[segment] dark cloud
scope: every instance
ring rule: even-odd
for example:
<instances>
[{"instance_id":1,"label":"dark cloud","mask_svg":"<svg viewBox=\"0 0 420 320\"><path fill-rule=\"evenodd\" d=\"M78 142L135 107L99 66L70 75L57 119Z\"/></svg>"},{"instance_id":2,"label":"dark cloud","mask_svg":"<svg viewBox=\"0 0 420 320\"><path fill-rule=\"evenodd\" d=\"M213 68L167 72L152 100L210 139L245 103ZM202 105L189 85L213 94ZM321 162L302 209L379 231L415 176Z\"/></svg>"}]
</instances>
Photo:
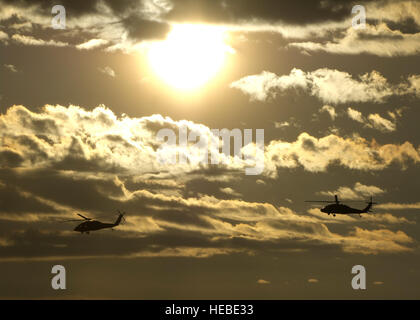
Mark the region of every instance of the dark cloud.
<instances>
[{"instance_id":1,"label":"dark cloud","mask_svg":"<svg viewBox=\"0 0 420 320\"><path fill-rule=\"evenodd\" d=\"M1 179L13 184L20 189L35 195L73 208L77 210L85 210L104 213L119 209L119 201L109 199L107 195L121 194L122 191L115 191L116 186L111 188L113 182L108 180L94 179L77 179L69 175L65 175L56 170L46 170L37 170L31 171L18 175L12 170L4 170L0 171L0 175ZM107 187L109 194L104 196L104 186L108 183Z\"/></svg>"},{"instance_id":2,"label":"dark cloud","mask_svg":"<svg viewBox=\"0 0 420 320\"><path fill-rule=\"evenodd\" d=\"M4 181L7 185L0 184L0 213L14 214L29 213L35 213L39 214L48 213L57 213L56 209L48 205L43 203L34 197L32 196L23 194L21 191L14 186L10 185L10 180L8 181Z\"/></svg>"},{"instance_id":3,"label":"dark cloud","mask_svg":"<svg viewBox=\"0 0 420 320\"><path fill-rule=\"evenodd\" d=\"M141 1L121 0L107 0L103 1L97 0L84 0L80 1L68 0L64 0L59 2L51 0L39 0L35 1L25 0L14 1L8 0L0 0L0 3L10 4L18 7L25 8L29 6L35 6L39 14L46 16L52 16L51 10L53 6L59 4L64 6L66 10L66 16L68 20L76 16L77 17L103 13L99 5L103 3L109 7L115 15L115 21L120 20L122 24L127 31L130 38L135 40L156 39L163 39L170 29L170 25L164 22L152 21L137 14L141 11ZM2 21L2 25L7 27L12 24L26 22L20 17L15 15Z\"/></svg>"},{"instance_id":4,"label":"dark cloud","mask_svg":"<svg viewBox=\"0 0 420 320\"><path fill-rule=\"evenodd\" d=\"M19 153L15 152L12 150L3 150L1 151L0 152L0 166L3 167L17 167L23 162L23 158L22 157Z\"/></svg>"},{"instance_id":5,"label":"dark cloud","mask_svg":"<svg viewBox=\"0 0 420 320\"><path fill-rule=\"evenodd\" d=\"M231 0L227 1L219 0L173 0L174 6L173 10L168 14L168 18L177 20L188 21L229 22L236 22L255 19L274 22L279 21L294 24L307 24L325 21L339 21L350 16L354 1L343 0L331 1L323 1L301 0L289 1L267 0L256 1L254 0Z\"/></svg>"},{"instance_id":6,"label":"dark cloud","mask_svg":"<svg viewBox=\"0 0 420 320\"><path fill-rule=\"evenodd\" d=\"M170 25L167 23L147 20L137 15L133 14L123 20L122 23L124 27L128 32L129 37L136 40L147 39L163 39L167 34L170 30Z\"/></svg>"},{"instance_id":7,"label":"dark cloud","mask_svg":"<svg viewBox=\"0 0 420 320\"><path fill-rule=\"evenodd\" d=\"M359 33L357 36L358 39L363 40L368 40L366 41L375 40L381 41L382 40L387 41L392 40L390 41L395 41L404 40L404 36L399 34L373 34L363 33Z\"/></svg>"},{"instance_id":8,"label":"dark cloud","mask_svg":"<svg viewBox=\"0 0 420 320\"><path fill-rule=\"evenodd\" d=\"M126 0L104 0L104 4L105 2L115 13L120 15L129 12L133 11L138 8L141 3L141 1Z\"/></svg>"},{"instance_id":9,"label":"dark cloud","mask_svg":"<svg viewBox=\"0 0 420 320\"><path fill-rule=\"evenodd\" d=\"M306 139L302 139L302 147L304 150L316 152L318 150L313 139L308 139L304 138Z\"/></svg>"},{"instance_id":10,"label":"dark cloud","mask_svg":"<svg viewBox=\"0 0 420 320\"><path fill-rule=\"evenodd\" d=\"M328 21L340 21L351 15L351 9L357 2L350 0L327 0L323 1L303 0L288 1L268 0L256 1L252 0L171 0L172 8L165 17L171 21L225 23L234 23L242 21L257 20L271 22L283 22L293 24L307 24ZM118 0L106 0L102 1L114 12L117 17L122 18L130 33L135 38L145 36L146 39L162 35L162 32L169 30L167 24L154 21L149 21L135 16L135 12L140 12L142 1ZM63 0L59 3L64 6L69 17L73 15L78 16L100 13L99 0ZM33 6L38 6L39 12L44 15L51 15L51 8L58 3L53 0L37 0L33 1L27 0L1 0L2 2L22 7Z\"/></svg>"},{"instance_id":11,"label":"dark cloud","mask_svg":"<svg viewBox=\"0 0 420 320\"><path fill-rule=\"evenodd\" d=\"M18 175L12 170L4 170L0 171L0 178L12 182L16 187L29 193L72 208L76 210L88 211L95 214L111 216L119 209L127 212L128 214L136 216L150 216L163 221L169 221L174 223L209 227L209 224L203 221L200 216L204 214L210 214L214 210L198 205L187 205L175 198L164 198L160 196L155 196L149 192L148 184L144 181L143 185L144 189L137 189L131 198L127 199L123 190L124 186L122 182L116 181L112 175L108 178L80 177L75 177L56 170L46 169L44 170L34 170ZM17 200L13 197L13 201Z\"/></svg>"},{"instance_id":12,"label":"dark cloud","mask_svg":"<svg viewBox=\"0 0 420 320\"><path fill-rule=\"evenodd\" d=\"M37 229L21 223L21 231L6 232L7 239L14 245L6 246L0 246L0 258L21 258L28 259L32 258L59 257L86 257L117 256L122 257L136 254L153 253L164 256L166 250L175 249L180 251L194 248L207 249L232 250L238 250L250 253L256 251L275 252L279 250L305 250L319 248L328 248L338 251L339 247L333 244L326 244L316 240L303 242L283 240L277 240L268 242L236 237L228 238L212 239L198 232L185 230L166 229L164 233L157 233L140 237L126 234L124 238L120 236L122 231L109 231L97 232L94 237L87 237L76 234L65 235L57 231L49 231Z\"/></svg>"},{"instance_id":13,"label":"dark cloud","mask_svg":"<svg viewBox=\"0 0 420 320\"><path fill-rule=\"evenodd\" d=\"M15 14L14 14L9 17L5 19L0 20L1 25L4 27L8 27L14 24L18 24L26 22L27 20L24 19ZM0 3L2 2L1 0Z\"/></svg>"},{"instance_id":14,"label":"dark cloud","mask_svg":"<svg viewBox=\"0 0 420 320\"><path fill-rule=\"evenodd\" d=\"M58 4L63 5L66 9L66 14L73 15L78 15L76 16L91 14L97 12L97 4L100 2L97 0L62 0L58 2L54 0L1 0L1 2L23 8L27 8L29 6L37 6L40 14L47 15L51 16L52 7ZM128 2L126 1L120 1L123 2Z\"/></svg>"},{"instance_id":15,"label":"dark cloud","mask_svg":"<svg viewBox=\"0 0 420 320\"><path fill-rule=\"evenodd\" d=\"M115 164L106 163L105 159L99 158L101 157L94 156L89 159L87 159L84 151L80 141L73 137L72 142L70 146L67 154L62 160L55 162L51 164L50 169L57 170L72 170L82 172L91 172L98 171L110 173L124 173L125 169Z\"/></svg>"},{"instance_id":16,"label":"dark cloud","mask_svg":"<svg viewBox=\"0 0 420 320\"><path fill-rule=\"evenodd\" d=\"M396 21L385 20L386 23L389 28L394 31L398 30L405 34L415 34L420 32L420 25L417 24L414 19L410 17L401 21L395 22Z\"/></svg>"}]
</instances>

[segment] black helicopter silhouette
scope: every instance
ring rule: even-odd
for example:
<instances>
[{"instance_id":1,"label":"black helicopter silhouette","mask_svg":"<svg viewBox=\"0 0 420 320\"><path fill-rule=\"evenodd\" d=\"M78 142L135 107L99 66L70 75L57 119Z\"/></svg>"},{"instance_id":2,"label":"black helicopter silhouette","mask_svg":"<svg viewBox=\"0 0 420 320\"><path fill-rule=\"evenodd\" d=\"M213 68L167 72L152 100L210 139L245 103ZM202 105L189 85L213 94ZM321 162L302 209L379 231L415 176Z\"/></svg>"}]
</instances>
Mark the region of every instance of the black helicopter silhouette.
<instances>
[{"instance_id":1,"label":"black helicopter silhouette","mask_svg":"<svg viewBox=\"0 0 420 320\"><path fill-rule=\"evenodd\" d=\"M304 202L323 203L330 203L330 204L321 209L321 212L327 213L328 215L332 214L335 218L336 214L359 214L360 218L362 213L366 213L373 212L371 211L373 204L378 204L375 202L373 202L372 197L370 197L370 201L366 203L369 204L363 209L356 209L346 205L340 203L340 202L337 195L335 195L335 201L306 201ZM348 202L362 202L360 201L345 201Z\"/></svg>"},{"instance_id":2,"label":"black helicopter silhouette","mask_svg":"<svg viewBox=\"0 0 420 320\"><path fill-rule=\"evenodd\" d=\"M76 214L79 216L84 219L71 220L67 220L63 222L84 221L82 223L75 227L74 231L79 232L82 234L85 233L89 234L91 230L92 231L95 231L108 228L113 228L119 225L120 225L121 221L125 221L124 217L125 213L121 213L119 210L117 211L119 215L115 223L104 223L84 216L78 213Z\"/></svg>"}]
</instances>

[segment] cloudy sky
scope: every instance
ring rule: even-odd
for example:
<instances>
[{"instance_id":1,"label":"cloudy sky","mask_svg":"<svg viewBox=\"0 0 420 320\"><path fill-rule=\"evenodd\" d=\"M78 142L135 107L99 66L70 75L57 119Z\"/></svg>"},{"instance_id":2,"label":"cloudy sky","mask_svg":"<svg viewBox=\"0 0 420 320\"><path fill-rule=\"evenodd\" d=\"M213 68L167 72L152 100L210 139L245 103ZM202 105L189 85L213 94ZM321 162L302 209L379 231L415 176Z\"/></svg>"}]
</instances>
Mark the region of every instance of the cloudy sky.
<instances>
[{"instance_id":1,"label":"cloudy sky","mask_svg":"<svg viewBox=\"0 0 420 320\"><path fill-rule=\"evenodd\" d=\"M227 299L420 298L419 213L420 135L418 129L420 86L420 1L416 1L240 0L92 0L69 1L0 0L0 298ZM252 129L253 137L240 151L245 156L257 152L256 129L264 129L263 170L257 175L246 175L246 171L255 161L224 153L213 144L211 151L219 163L200 162L201 149L193 141L162 149L161 129L171 129L181 141L181 132L213 142L222 142L213 130ZM375 198L374 215L330 217L304 200L330 200L336 193L344 200ZM82 235L72 231L78 223L62 223L79 213L107 222L115 221L117 209L127 212L126 223L116 228ZM58 263L67 269L67 291L51 290L51 268ZM352 266L363 265L367 272L367 290L362 292L351 289ZM52 9L57 3L65 7L65 28L54 28ZM354 5L362 5L366 12L366 25L352 25ZM189 162L165 163L162 159L187 153ZM352 203L362 209L365 203Z\"/></svg>"}]
</instances>

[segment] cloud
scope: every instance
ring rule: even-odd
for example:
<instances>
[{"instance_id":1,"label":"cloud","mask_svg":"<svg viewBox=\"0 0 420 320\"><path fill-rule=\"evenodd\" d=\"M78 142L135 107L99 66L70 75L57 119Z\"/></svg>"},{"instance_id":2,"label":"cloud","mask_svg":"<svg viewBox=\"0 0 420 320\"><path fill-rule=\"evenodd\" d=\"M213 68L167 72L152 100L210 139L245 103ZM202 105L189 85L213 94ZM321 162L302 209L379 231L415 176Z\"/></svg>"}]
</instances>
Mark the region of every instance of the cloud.
<instances>
[{"instance_id":1,"label":"cloud","mask_svg":"<svg viewBox=\"0 0 420 320\"><path fill-rule=\"evenodd\" d=\"M251 100L264 101L274 97L279 93L292 89L301 89L316 97L325 103L343 104L349 102L370 102L383 103L389 96L408 94L413 90L405 83L394 85L390 84L386 78L376 71L364 74L355 79L347 72L326 68L318 69L312 72L305 72L299 69L294 68L289 75L278 76L273 73L265 71L258 75L247 76L237 81L233 82L229 87L238 89L249 96Z\"/></svg>"},{"instance_id":2,"label":"cloud","mask_svg":"<svg viewBox=\"0 0 420 320\"><path fill-rule=\"evenodd\" d=\"M370 185L370 186L357 182L353 188L349 187L340 187L336 190L332 191L322 191L317 194L332 197L338 195L340 199L354 200L359 199L366 199L366 197L379 195L385 193L386 191L376 186Z\"/></svg>"},{"instance_id":3,"label":"cloud","mask_svg":"<svg viewBox=\"0 0 420 320\"><path fill-rule=\"evenodd\" d=\"M352 101L361 102L372 101L377 102L381 102L388 96L392 94L392 91L386 79L379 73L375 71L361 75L358 80L353 79L351 75L345 72L334 70L323 68L325 69L318 69L310 75L313 85L312 90L312 94L317 96L321 101L335 103L343 103Z\"/></svg>"},{"instance_id":4,"label":"cloud","mask_svg":"<svg viewBox=\"0 0 420 320\"><path fill-rule=\"evenodd\" d=\"M265 71L258 75L247 76L237 81L234 82L229 86L240 90L244 93L249 95L251 100L263 101L276 96L277 90L281 91L293 88L308 88L308 80L305 73L302 70L294 68L289 75L279 77L273 73Z\"/></svg>"},{"instance_id":5,"label":"cloud","mask_svg":"<svg viewBox=\"0 0 420 320\"><path fill-rule=\"evenodd\" d=\"M364 170L382 170L394 163L406 166L407 162L419 163L420 159L419 151L410 143L406 142L402 144L388 144L380 145L374 140L370 142L363 138L356 136L352 138L343 138L333 134L320 138L316 138L306 133L301 133L295 142L287 142L279 140L273 140L266 146L265 153L265 174L275 176L277 175L277 168L291 168L302 167L306 170L312 172L319 172L326 171L329 165L339 165L349 169Z\"/></svg>"},{"instance_id":6,"label":"cloud","mask_svg":"<svg viewBox=\"0 0 420 320\"><path fill-rule=\"evenodd\" d=\"M358 122L362 123L366 122L365 121L361 112L357 110L353 109L349 107L347 110L347 113L350 118Z\"/></svg>"},{"instance_id":7,"label":"cloud","mask_svg":"<svg viewBox=\"0 0 420 320\"><path fill-rule=\"evenodd\" d=\"M363 219L357 216L347 215L336 215L333 220L325 213L321 212L319 208L310 208L307 212L311 215L316 217L326 224L346 224L353 225L356 223L360 224L361 223L374 225L376 228L379 225L384 225L407 224L416 224L416 221L410 220L404 217L399 216L395 216L391 214L387 213L377 212L372 213L363 215ZM375 204L374 209L378 208Z\"/></svg>"},{"instance_id":8,"label":"cloud","mask_svg":"<svg viewBox=\"0 0 420 320\"><path fill-rule=\"evenodd\" d=\"M171 27L169 23L145 19L143 17L136 14L133 14L123 20L122 23L130 38L136 40L155 40L164 39L171 29Z\"/></svg>"},{"instance_id":9,"label":"cloud","mask_svg":"<svg viewBox=\"0 0 420 320\"><path fill-rule=\"evenodd\" d=\"M48 46L66 46L70 43L80 50L90 50L96 48L104 48L107 44L114 49L118 47L125 48L125 52L136 52L141 42L164 37L163 28L169 29L169 23L159 21L159 16L165 12L162 0L156 1L147 0L141 1L127 1L97 0L89 1L86 5L76 4L72 1L65 1L61 3L66 9L67 16L72 18L66 20L66 29L55 35L54 40L50 40L51 34L51 8L57 4L52 1L29 1L24 0L17 2L1 1L2 12L0 13L1 27L8 33L25 32L25 35L16 34L12 36L12 40L23 45ZM7 43L6 33L0 35L4 37L3 42ZM142 17L138 19L132 19L131 16Z\"/></svg>"},{"instance_id":10,"label":"cloud","mask_svg":"<svg viewBox=\"0 0 420 320\"><path fill-rule=\"evenodd\" d=\"M384 250L390 253L394 252L398 252L411 251L404 245L409 244L415 241L405 233L401 231L394 232L390 230L382 229L374 230L370 230L362 229L356 226L355 230L350 233L350 236L354 238L347 242L343 249L346 252L362 252L373 254L378 254ZM366 252L365 252L364 243L365 241L369 242L369 246ZM387 240L391 241L387 244L387 248L382 247Z\"/></svg>"},{"instance_id":11,"label":"cloud","mask_svg":"<svg viewBox=\"0 0 420 320\"><path fill-rule=\"evenodd\" d=\"M93 241L102 244L100 253L95 245L90 249L85 247L85 242L78 236L69 232L50 231L44 226L42 230L11 231L5 232L5 241L14 244L10 247L0 249L3 262L11 259L30 260L41 260L59 256L63 259L106 257L136 258L141 257L186 256L200 258L220 254L233 254L239 252L253 254L262 248L266 251L281 248L299 249L323 247L331 248L340 247L346 252L369 254L388 253L395 253L414 250L409 246L413 240L402 232L371 231L364 229L356 230L347 235L342 235L330 232L325 225L316 220L303 217L286 208L275 209L267 204L248 203L234 200L224 200L221 205L207 197L199 199L185 199L143 194L151 201L161 199L161 203L154 201L154 207L150 205L146 216L131 211L127 218L127 224L118 228L118 233L98 232ZM179 210L182 215L187 215L189 207L193 206L195 211L207 210L198 215L208 223L194 224L177 219L177 215L168 220L169 215L157 215L161 210L165 211L169 204L172 208L169 213L173 216ZM237 223L232 223L224 219L227 212L237 210L237 215L227 215ZM31 222L32 227L43 222ZM28 222L22 221L19 230ZM358 239L358 233L365 236ZM137 204L142 203L133 198ZM260 211L265 207L268 211Z\"/></svg>"},{"instance_id":12,"label":"cloud","mask_svg":"<svg viewBox=\"0 0 420 320\"><path fill-rule=\"evenodd\" d=\"M89 50L97 48L105 45L108 44L108 41L103 39L92 39L88 41L80 44L75 46L77 47L76 48L80 50Z\"/></svg>"},{"instance_id":13,"label":"cloud","mask_svg":"<svg viewBox=\"0 0 420 320\"><path fill-rule=\"evenodd\" d=\"M327 112L330 116L332 120L335 120L337 116L337 114L334 107L328 105L324 105L320 110L320 112Z\"/></svg>"},{"instance_id":14,"label":"cloud","mask_svg":"<svg viewBox=\"0 0 420 320\"><path fill-rule=\"evenodd\" d=\"M332 41L322 42L315 42L311 41L305 42L293 42L287 46L298 48L306 51L322 51L335 54L349 54L353 55L365 53L385 57L416 55L420 52L420 33L410 34L405 34L398 30L392 30L384 23L377 25L371 25L367 24L365 29L357 29L349 27L342 38L337 38Z\"/></svg>"},{"instance_id":15,"label":"cloud","mask_svg":"<svg viewBox=\"0 0 420 320\"><path fill-rule=\"evenodd\" d=\"M19 188L14 186L8 185L0 185L0 193L2 196L2 206L0 210L1 214L13 215L14 218L18 218L19 215L28 213L49 214L58 212L54 206L50 205L38 197L26 192Z\"/></svg>"},{"instance_id":16,"label":"cloud","mask_svg":"<svg viewBox=\"0 0 420 320\"><path fill-rule=\"evenodd\" d=\"M389 120L381 117L380 115L376 113L377 114L370 114L368 117L371 123L374 128L384 132L392 132L396 130L396 124Z\"/></svg>"},{"instance_id":17,"label":"cloud","mask_svg":"<svg viewBox=\"0 0 420 320\"><path fill-rule=\"evenodd\" d=\"M413 75L408 78L408 79L410 83L410 87L413 93L416 94L417 97L420 97L420 75Z\"/></svg>"},{"instance_id":18,"label":"cloud","mask_svg":"<svg viewBox=\"0 0 420 320\"><path fill-rule=\"evenodd\" d=\"M370 18L376 20L383 21L383 20L387 22L392 21L397 23L402 24L408 20L411 20L418 25L420 25L420 3L416 1L378 1L369 3L368 8Z\"/></svg>"},{"instance_id":19,"label":"cloud","mask_svg":"<svg viewBox=\"0 0 420 320\"><path fill-rule=\"evenodd\" d=\"M27 36L18 34L14 34L11 38L13 40L18 43L25 45L38 46L48 46L63 47L68 46L68 43L52 40L48 40L48 41L40 39L37 39L31 36Z\"/></svg>"},{"instance_id":20,"label":"cloud","mask_svg":"<svg viewBox=\"0 0 420 320\"><path fill-rule=\"evenodd\" d=\"M157 115L142 118L116 117L112 111L103 106L98 107L91 111L86 111L76 106L67 107L46 105L40 113L35 113L22 106L14 106L8 109L6 114L0 116L0 127L3 137L2 153L4 163L12 167L18 166L22 168L38 167L65 170L143 174L157 172L183 173L188 172L210 170L212 165L202 162L207 151L218 161L218 168L239 172L253 165L252 161L224 154L221 148L222 140L206 126L188 121L177 121ZM340 165L347 168L361 170L383 170L395 162L405 167L409 162L416 163L420 161L419 151L410 143L380 145L374 140L370 142L361 137L345 138L332 134L318 139L306 133L301 133L295 142L287 142L279 140L273 140L266 144L264 153L265 175L275 176L278 168L295 168L301 166L306 170L314 172L325 171L330 164ZM180 131L184 130L204 138L206 149L195 144L164 146L157 136L160 129L171 129L177 137ZM186 153L188 161L171 164L160 160L181 155Z\"/></svg>"},{"instance_id":21,"label":"cloud","mask_svg":"<svg viewBox=\"0 0 420 320\"><path fill-rule=\"evenodd\" d=\"M396 124L397 114L391 112L388 114L392 117L392 121L384 118L377 113L373 114L369 114L366 119L362 114L362 113L356 110L349 107L347 110L347 115L352 119L358 122L363 124L367 127L373 128L383 132L393 132L397 130Z\"/></svg>"},{"instance_id":22,"label":"cloud","mask_svg":"<svg viewBox=\"0 0 420 320\"><path fill-rule=\"evenodd\" d=\"M0 188L2 199L6 196L13 202L19 201L24 205L22 213L16 211L17 206L13 205L7 215L0 215L2 239L10 245L0 248L1 261L51 260L55 257L66 259L113 257L131 258L140 257L178 256L203 258L217 254L231 254L240 253L253 254L262 249L266 251L282 249L303 250L319 248L341 249L347 252L368 254L405 252L413 250L413 240L403 233L362 229L343 234L331 232L322 220L316 217L299 214L286 207L276 207L267 203L248 202L241 200L223 200L210 196L185 198L157 193L146 186L129 190L126 186L131 178L122 176L120 180L113 175L87 174L63 171L34 169L22 171L7 170L1 169L0 181L13 181L13 187L9 196L4 193L4 189ZM127 212L127 223L119 227L117 232L98 232L92 240L92 247L86 248L84 239L70 231L74 227L57 223L61 219L72 217L74 211L105 221L114 220L109 215L113 207ZM52 206L36 207L31 199L41 199L43 204L48 203ZM14 194L24 194L26 200L14 199ZM6 213L3 205L0 213ZM358 232L363 235L361 242ZM105 213L109 216L100 219Z\"/></svg>"},{"instance_id":23,"label":"cloud","mask_svg":"<svg viewBox=\"0 0 420 320\"><path fill-rule=\"evenodd\" d=\"M328 0L321 3L308 0L299 0L285 4L274 0L264 0L258 3L248 0L231 0L227 3L209 0L154 0L132 1L94 0L87 3L81 3L68 0L62 2L69 15L78 19L99 15L104 12L119 17L137 13L144 18L177 22L197 22L215 24L241 24L245 22L257 22L264 25L280 23L288 25L317 25L332 22L341 23L351 17L351 9L354 1L346 0L342 1L338 4L334 1ZM49 16L52 7L55 3L51 0L44 1L38 0L23 0L13 5L18 8L34 7L33 11L40 15ZM10 7L11 1L3 0L2 5ZM302 11L302 7L307 9Z\"/></svg>"},{"instance_id":24,"label":"cloud","mask_svg":"<svg viewBox=\"0 0 420 320\"><path fill-rule=\"evenodd\" d=\"M283 121L285 122L274 122L275 128L280 129L278 128L282 128L289 127L291 124L287 121Z\"/></svg>"},{"instance_id":25,"label":"cloud","mask_svg":"<svg viewBox=\"0 0 420 320\"><path fill-rule=\"evenodd\" d=\"M257 280L258 285L259 284L266 285L267 284L271 284L271 282L263 279L261 279Z\"/></svg>"},{"instance_id":26,"label":"cloud","mask_svg":"<svg viewBox=\"0 0 420 320\"><path fill-rule=\"evenodd\" d=\"M376 186L370 185L371 186L360 184L362 183L357 182L354 187L354 190L359 193L362 194L374 196L382 194L386 192L385 190Z\"/></svg>"},{"instance_id":27,"label":"cloud","mask_svg":"<svg viewBox=\"0 0 420 320\"><path fill-rule=\"evenodd\" d=\"M174 23L200 23L214 25L223 25L233 32L276 32L286 38L299 39L319 39L323 42L294 42L290 46L301 47L309 47L302 52L307 53L312 50L329 50L333 52L346 52L352 50L363 50L380 54L411 54L418 49L418 34L400 34L404 28L404 21L411 19L414 25L418 23L417 6L411 6L409 1L400 2L405 5L397 10L386 1L382 1L377 5L373 5L374 1L365 1L370 20L386 21L389 27L385 23L369 27L363 40L363 35L351 34L352 28L347 31L348 35L342 39L338 36L351 26L353 0L343 0L338 3L332 0L320 1L300 0L285 4L274 0L266 0L258 3L248 0L232 0L228 3L210 0L151 0L133 1L93 0L86 4L65 0L61 4L65 6L67 14L73 18L66 21L66 29L70 31L66 36L66 40L71 33L71 44L81 39L79 30L89 30L89 36L109 41L111 50L121 50L125 52L133 52L139 49L137 45L141 42L164 38ZM7 25L8 31L17 30L31 32L41 26L49 26L51 22L51 9L55 4L53 0L41 1L22 0L18 2L3 0L0 20L7 20L14 16L20 17ZM392 38L403 39L402 45L393 45ZM389 41L368 40L373 37L381 37ZM358 40L362 45L350 46ZM338 44L339 48L333 46Z\"/></svg>"},{"instance_id":28,"label":"cloud","mask_svg":"<svg viewBox=\"0 0 420 320\"><path fill-rule=\"evenodd\" d=\"M220 191L228 195L230 195L236 197L241 197L242 195L231 188L229 187L225 187L227 188L221 188Z\"/></svg>"},{"instance_id":29,"label":"cloud","mask_svg":"<svg viewBox=\"0 0 420 320\"><path fill-rule=\"evenodd\" d=\"M55 5L54 1L30 1L24 0L17 2L1 1L2 11L0 19L7 31L15 32L17 30L27 32L25 36L17 35L15 41L25 45L40 45L63 46L68 42L76 43L86 39L91 39L76 46L79 50L88 50L101 47L109 43L113 47L118 45L127 47L127 51L135 51L137 43L154 39L163 39L170 28L169 22L162 21L161 16L168 12L172 6L170 2L165 0L120 1L106 0L94 0L84 4L66 0L60 3L65 7L67 16L72 18L66 20L66 30L59 34L66 42L60 41L35 39L37 35L50 36L49 30L51 25L51 8Z\"/></svg>"},{"instance_id":30,"label":"cloud","mask_svg":"<svg viewBox=\"0 0 420 320\"><path fill-rule=\"evenodd\" d=\"M111 67L107 66L103 68L98 68L98 69L100 72L105 74L111 77L115 77L116 76L115 72Z\"/></svg>"},{"instance_id":31,"label":"cloud","mask_svg":"<svg viewBox=\"0 0 420 320\"><path fill-rule=\"evenodd\" d=\"M217 162L220 168L224 168L234 171L241 171L254 166L258 159L251 157L247 159L225 154L222 149L223 140L206 126L188 121L177 121L157 115L142 118L116 117L112 111L102 106L90 111L86 111L76 106L65 107L48 105L39 113L35 113L22 106L14 106L8 109L5 115L0 115L0 127L2 131L4 147L1 151L7 152L8 160L13 154L16 160L10 165L18 165L23 168L32 166L49 167L65 170L126 173L142 173L164 171L175 173L188 172L209 168ZM161 129L167 129L177 136L184 130L191 135L202 138L203 146L196 143L165 145L164 140L157 137ZM252 145L248 144L242 148L242 153L253 154L248 150ZM167 159L175 159L175 163L168 163ZM185 161L181 161L181 155L185 155Z\"/></svg>"},{"instance_id":32,"label":"cloud","mask_svg":"<svg viewBox=\"0 0 420 320\"><path fill-rule=\"evenodd\" d=\"M415 210L420 209L420 202L416 203L385 203L377 205L377 209L378 208L389 210L400 210L413 209Z\"/></svg>"},{"instance_id":33,"label":"cloud","mask_svg":"<svg viewBox=\"0 0 420 320\"><path fill-rule=\"evenodd\" d=\"M6 32L0 30L0 41L4 42L6 40L9 38L7 33L4 33Z\"/></svg>"},{"instance_id":34,"label":"cloud","mask_svg":"<svg viewBox=\"0 0 420 320\"><path fill-rule=\"evenodd\" d=\"M339 5L333 1L329 1L319 2L307 0L299 0L292 2L281 2L273 0L264 0L258 3L251 0L232 0L227 3L209 0L172 0L173 8L167 15L168 19L185 22L186 21L195 21L215 23L222 23L233 24L245 21L255 21L271 23L280 22L294 25L303 24L314 24L329 21L341 21L350 16L352 5L352 1L341 1Z\"/></svg>"},{"instance_id":35,"label":"cloud","mask_svg":"<svg viewBox=\"0 0 420 320\"><path fill-rule=\"evenodd\" d=\"M236 173L245 163L231 159L217 170L193 162L181 165L164 165L156 161L156 153L160 147L155 134L162 128L171 128L176 132L183 128L212 137L210 129L203 125L187 121L177 121L157 115L142 118L118 117L110 110L102 106L89 111L76 106L65 107L47 105L36 113L22 106L13 106L0 116L0 130L2 137L0 147L0 193L2 199L10 199L10 205L1 205L0 219L8 222L0 224L3 242L14 245L0 248L1 259L50 259L54 257L129 257L147 256L151 257L172 255L206 257L216 254L254 253L260 250L305 250L322 247L348 252L368 254L405 252L413 250L414 243L409 235L396 231L360 229L343 230L339 233L329 230L324 220L316 215L298 213L287 207L276 207L268 203L249 202L238 199L220 199L213 195L196 194L186 197L189 179L206 176L210 169L220 185L214 194L240 195L234 188L225 185L226 175ZM305 133L299 136L296 142L271 141L266 147L268 174L276 174L276 168L301 166L310 171L322 171L331 163L340 163L344 166L359 169L373 168L380 171L394 161L404 164L408 159L419 162L417 150L410 144L396 145L382 145L359 138L347 139L332 135L317 139ZM127 223L119 228L119 233L99 232L95 241L100 241L102 249L98 252L95 244L87 248L82 240L70 231L73 227L64 226L57 221L73 217L75 211L94 218L108 214L104 221L113 221L109 215L116 208L127 212ZM356 184L353 189L359 192L379 192L375 187ZM392 220L382 219L381 224L395 224Z\"/></svg>"},{"instance_id":36,"label":"cloud","mask_svg":"<svg viewBox=\"0 0 420 320\"><path fill-rule=\"evenodd\" d=\"M15 68L17 67L11 64L4 64L4 67L11 72L16 73L18 72L17 68Z\"/></svg>"}]
</instances>

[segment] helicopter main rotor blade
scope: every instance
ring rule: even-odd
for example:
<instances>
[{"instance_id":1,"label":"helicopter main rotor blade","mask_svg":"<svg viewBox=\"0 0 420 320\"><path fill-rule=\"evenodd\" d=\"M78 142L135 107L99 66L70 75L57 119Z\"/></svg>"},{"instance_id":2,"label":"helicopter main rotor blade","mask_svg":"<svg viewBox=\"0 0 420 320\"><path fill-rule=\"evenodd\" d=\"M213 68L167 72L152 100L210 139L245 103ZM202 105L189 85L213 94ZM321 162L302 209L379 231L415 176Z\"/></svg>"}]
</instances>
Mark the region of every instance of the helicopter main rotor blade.
<instances>
[{"instance_id":1,"label":"helicopter main rotor blade","mask_svg":"<svg viewBox=\"0 0 420 320\"><path fill-rule=\"evenodd\" d=\"M320 203L335 203L335 201L314 201L308 200L310 201L305 201L305 202Z\"/></svg>"},{"instance_id":2,"label":"helicopter main rotor blade","mask_svg":"<svg viewBox=\"0 0 420 320\"><path fill-rule=\"evenodd\" d=\"M338 202L343 203L343 202L346 203L358 203L365 202L370 203L365 200L341 200ZM336 201L315 201L309 200L311 201L306 201L304 202L325 203L336 203Z\"/></svg>"},{"instance_id":3,"label":"helicopter main rotor blade","mask_svg":"<svg viewBox=\"0 0 420 320\"><path fill-rule=\"evenodd\" d=\"M86 220L93 220L90 218L88 218L82 215L77 213L77 215L81 217Z\"/></svg>"}]
</instances>

